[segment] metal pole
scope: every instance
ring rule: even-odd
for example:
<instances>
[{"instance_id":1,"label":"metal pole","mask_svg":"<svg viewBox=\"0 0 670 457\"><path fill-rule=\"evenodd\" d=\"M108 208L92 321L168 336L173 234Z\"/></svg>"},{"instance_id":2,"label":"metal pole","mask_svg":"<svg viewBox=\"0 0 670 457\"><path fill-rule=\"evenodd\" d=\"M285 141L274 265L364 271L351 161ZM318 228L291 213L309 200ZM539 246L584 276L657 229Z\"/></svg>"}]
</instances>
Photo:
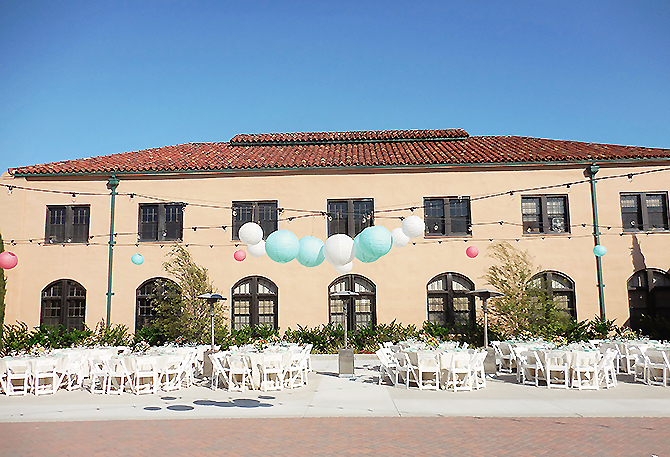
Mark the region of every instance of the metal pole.
<instances>
[{"instance_id":1,"label":"metal pole","mask_svg":"<svg viewBox=\"0 0 670 457\"><path fill-rule=\"evenodd\" d=\"M487 348L488 346L488 334L487 313L487 299L483 297L483 306L482 304L484 315L484 347Z\"/></svg>"},{"instance_id":2,"label":"metal pole","mask_svg":"<svg viewBox=\"0 0 670 457\"><path fill-rule=\"evenodd\" d=\"M215 312L214 305L215 305L212 301L210 304L211 328L211 349L213 352L214 348L214 320Z\"/></svg>"},{"instance_id":3,"label":"metal pole","mask_svg":"<svg viewBox=\"0 0 670 457\"><path fill-rule=\"evenodd\" d=\"M590 179L591 198L593 221L593 228L594 246L600 245L600 233L598 219L596 191L596 181L595 176L599 170L599 168L595 163L586 168L585 173ZM597 284L599 297L600 315L601 319L605 321L605 308L604 287L602 272L602 260L600 256L595 256L596 260L597 278Z\"/></svg>"},{"instance_id":4,"label":"metal pole","mask_svg":"<svg viewBox=\"0 0 670 457\"><path fill-rule=\"evenodd\" d=\"M114 233L115 209L115 199L117 194L116 190L119 184L119 180L113 174L107 183L107 187L111 192L110 228L109 239L108 270L107 306L107 314L106 325L108 329L110 326L111 315L112 289L112 277L113 255L113 248L115 244Z\"/></svg>"},{"instance_id":5,"label":"metal pole","mask_svg":"<svg viewBox=\"0 0 670 457\"><path fill-rule=\"evenodd\" d=\"M344 321L344 349L347 349L347 342L348 344L347 337L348 312L347 310L349 297L345 297L343 301Z\"/></svg>"}]
</instances>

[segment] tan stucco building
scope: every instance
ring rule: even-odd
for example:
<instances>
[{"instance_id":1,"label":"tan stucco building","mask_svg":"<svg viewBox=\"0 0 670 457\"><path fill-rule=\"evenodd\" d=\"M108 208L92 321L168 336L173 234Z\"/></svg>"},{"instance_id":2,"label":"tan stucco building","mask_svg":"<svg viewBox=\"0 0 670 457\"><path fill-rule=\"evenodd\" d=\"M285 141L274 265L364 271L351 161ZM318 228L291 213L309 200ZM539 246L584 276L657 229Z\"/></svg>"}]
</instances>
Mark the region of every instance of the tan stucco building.
<instances>
[{"instance_id":1,"label":"tan stucco building","mask_svg":"<svg viewBox=\"0 0 670 457\"><path fill-rule=\"evenodd\" d=\"M33 327L43 322L78 326L84 321L91 327L107 315L110 215L109 178L119 179L115 202L111 321L133 328L145 315L151 280L167 276L161 267L172 244L186 245L197 263L207 267L217 289L231 301L236 324L264 322L285 329L299 324L310 327L341 319L339 303L331 294L344 289L360 292L350 319L356 322L398 322L420 324L424 321L461 322L473 319L474 301L464 294L465 290L486 287L481 277L493 260L485 255L489 243L505 239L522 250L528 250L542 268L555 299L582 320L600 315L590 185L585 168L597 164L597 203L602 245L608 249L602 263L606 317L623 324L643 311L665 315L670 309L670 232L668 224L668 193L670 189L670 150L518 137L470 137L462 129L442 130L239 135L226 143L195 143L12 169L0 179L1 230L6 249L18 255L19 266L6 272L8 287L5 323L22 321ZM267 236L274 229L289 229L299 238L309 235L325 240L335 232L355 235L368 225L381 225L392 231L411 213L422 217L427 225L424 235L369 264L355 260L351 272L342 276L327 262L311 269L293 261L281 265L266 256L235 261L233 252L247 248L236 239L239 226L248 219L261 223ZM471 259L465 253L467 246L477 246L481 254ZM146 259L140 266L130 262L136 252Z\"/></svg>"}]
</instances>

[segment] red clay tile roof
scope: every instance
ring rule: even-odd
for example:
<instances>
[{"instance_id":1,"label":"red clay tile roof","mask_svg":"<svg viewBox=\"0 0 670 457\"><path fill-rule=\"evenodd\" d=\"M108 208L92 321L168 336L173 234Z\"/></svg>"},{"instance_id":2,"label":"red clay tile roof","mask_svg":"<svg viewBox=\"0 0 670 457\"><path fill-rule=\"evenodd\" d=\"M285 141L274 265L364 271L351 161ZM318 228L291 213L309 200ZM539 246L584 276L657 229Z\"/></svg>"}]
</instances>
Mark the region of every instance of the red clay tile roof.
<instances>
[{"instance_id":1,"label":"red clay tile roof","mask_svg":"<svg viewBox=\"0 0 670 457\"><path fill-rule=\"evenodd\" d=\"M652 159L670 160L670 149L649 148L510 136L469 137L466 131L458 129L444 130L420 130L364 132L333 132L236 135L229 143L191 143L145 150L10 169L10 174L24 176L28 175L61 174L161 173L199 171L217 171L367 167L421 166L479 164L542 163L553 162L574 163L606 161L644 161Z\"/></svg>"}]
</instances>

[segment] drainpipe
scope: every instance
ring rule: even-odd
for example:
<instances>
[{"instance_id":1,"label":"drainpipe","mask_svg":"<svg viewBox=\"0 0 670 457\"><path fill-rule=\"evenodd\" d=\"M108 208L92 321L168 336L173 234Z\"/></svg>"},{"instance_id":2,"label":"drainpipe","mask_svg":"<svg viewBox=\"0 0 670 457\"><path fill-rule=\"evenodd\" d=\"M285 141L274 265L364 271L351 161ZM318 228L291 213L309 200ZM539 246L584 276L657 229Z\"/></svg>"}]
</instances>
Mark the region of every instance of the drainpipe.
<instances>
[{"instance_id":1,"label":"drainpipe","mask_svg":"<svg viewBox=\"0 0 670 457\"><path fill-rule=\"evenodd\" d=\"M596 191L596 180L595 176L599 170L599 168L595 163L586 168L585 175L590 179L591 200L593 219L593 228L594 246L600 245L600 233L598 219ZM599 296L600 316L602 320L605 320L605 308L604 287L602 273L602 260L600 256L595 256L596 260L597 278L598 283L597 284Z\"/></svg>"},{"instance_id":2,"label":"drainpipe","mask_svg":"<svg viewBox=\"0 0 670 457\"><path fill-rule=\"evenodd\" d=\"M114 233L115 209L115 201L117 193L116 190L119 184L119 181L114 174L113 174L107 183L107 187L111 192L110 229L109 235L108 276L107 301L107 312L106 325L108 329L110 326L111 315L112 289L112 276L113 254L113 248L115 244Z\"/></svg>"}]
</instances>

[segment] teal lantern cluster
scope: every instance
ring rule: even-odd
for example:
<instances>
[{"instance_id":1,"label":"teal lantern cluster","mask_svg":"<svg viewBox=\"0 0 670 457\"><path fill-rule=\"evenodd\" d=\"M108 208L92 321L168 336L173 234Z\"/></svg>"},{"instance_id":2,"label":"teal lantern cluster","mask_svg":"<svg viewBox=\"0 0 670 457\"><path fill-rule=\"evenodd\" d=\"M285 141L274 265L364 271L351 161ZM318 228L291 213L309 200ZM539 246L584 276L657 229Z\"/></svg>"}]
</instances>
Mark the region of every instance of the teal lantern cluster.
<instances>
[{"instance_id":1,"label":"teal lantern cluster","mask_svg":"<svg viewBox=\"0 0 670 457\"><path fill-rule=\"evenodd\" d=\"M296 258L300 250L300 242L295 234L288 230L282 229L272 233L267 237L265 245L265 250L269 258L278 263L287 263Z\"/></svg>"},{"instance_id":2,"label":"teal lantern cluster","mask_svg":"<svg viewBox=\"0 0 670 457\"><path fill-rule=\"evenodd\" d=\"M305 236L299 240L299 251L297 255L297 259L300 264L306 267L315 267L321 264L325 259L323 251L324 243L322 240L312 236Z\"/></svg>"}]
</instances>

